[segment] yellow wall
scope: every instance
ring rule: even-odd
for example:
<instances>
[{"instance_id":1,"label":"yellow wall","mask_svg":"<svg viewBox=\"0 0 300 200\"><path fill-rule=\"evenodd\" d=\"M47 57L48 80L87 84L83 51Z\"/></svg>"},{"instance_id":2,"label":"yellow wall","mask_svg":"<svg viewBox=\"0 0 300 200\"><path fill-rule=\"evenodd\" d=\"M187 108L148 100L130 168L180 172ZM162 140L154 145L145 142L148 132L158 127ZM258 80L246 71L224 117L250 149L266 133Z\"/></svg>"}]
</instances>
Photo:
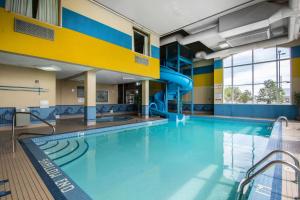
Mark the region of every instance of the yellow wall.
<instances>
[{"instance_id":1,"label":"yellow wall","mask_svg":"<svg viewBox=\"0 0 300 200\"><path fill-rule=\"evenodd\" d=\"M213 102L213 91L214 77L213 73L202 73L200 74L194 74L194 79L193 77L194 85L194 104L212 104ZM205 67L213 65L213 60L204 60L193 63L194 67L194 71L198 68ZM187 93L189 94L184 95L183 100L186 102L190 101L191 97L191 93Z\"/></svg>"},{"instance_id":2,"label":"yellow wall","mask_svg":"<svg viewBox=\"0 0 300 200\"><path fill-rule=\"evenodd\" d=\"M300 92L300 58L293 58L292 61L292 91L295 92Z\"/></svg>"},{"instance_id":3,"label":"yellow wall","mask_svg":"<svg viewBox=\"0 0 300 200\"><path fill-rule=\"evenodd\" d=\"M0 90L0 107L35 107L40 106L40 100L49 100L49 106L55 106L56 102L56 76L54 72L48 72L36 69L21 67L10 66L4 65L0 65L0 85L3 86L30 87L39 87L48 90L48 92L41 92L40 94L36 92L20 91L6 91ZM40 83L34 83L37 79Z\"/></svg>"},{"instance_id":4,"label":"yellow wall","mask_svg":"<svg viewBox=\"0 0 300 200\"><path fill-rule=\"evenodd\" d=\"M136 53L131 50L82 34L65 28L49 25L36 20L8 12L1 8L0 9L0 51L2 51L31 56L53 60L77 64L98 68L128 73L153 78L159 78L159 59L141 55ZM51 41L30 36L31 35L22 34L14 32L14 19L15 17L38 25L53 29L55 32L55 40ZM149 64L147 65L140 64L135 62L135 56L137 55L148 60Z\"/></svg>"},{"instance_id":5,"label":"yellow wall","mask_svg":"<svg viewBox=\"0 0 300 200\"><path fill-rule=\"evenodd\" d=\"M83 103L78 101L77 94L77 86L84 86L83 82L67 80L57 80L56 88L56 99L57 105L83 105ZM118 102L118 85L114 84L114 85L101 84L97 84L96 89L97 91L102 90L108 90L109 94L109 102L106 104L117 104ZM96 103L99 104L105 104L103 103Z\"/></svg>"}]
</instances>

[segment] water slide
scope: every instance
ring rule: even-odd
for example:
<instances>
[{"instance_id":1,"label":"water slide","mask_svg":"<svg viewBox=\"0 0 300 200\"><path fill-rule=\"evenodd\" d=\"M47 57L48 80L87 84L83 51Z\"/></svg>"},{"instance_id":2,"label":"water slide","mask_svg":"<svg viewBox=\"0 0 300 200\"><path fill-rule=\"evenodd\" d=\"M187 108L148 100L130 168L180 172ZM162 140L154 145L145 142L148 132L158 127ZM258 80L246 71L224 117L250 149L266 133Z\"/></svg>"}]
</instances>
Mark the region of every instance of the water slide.
<instances>
[{"instance_id":1,"label":"water slide","mask_svg":"<svg viewBox=\"0 0 300 200\"><path fill-rule=\"evenodd\" d=\"M191 78L187 76L173 70L169 68L163 67L161 67L160 72L160 80L163 81L167 82L167 94L168 100L173 100L177 98L177 93L179 87L180 92L182 95L187 93L193 89L193 82ZM157 92L154 96L154 100L155 101L150 104L150 114L158 115L164 117L172 119L177 119L181 120L184 116L185 115L174 113L168 112L166 111L165 98L165 93L162 91L159 92Z\"/></svg>"}]
</instances>

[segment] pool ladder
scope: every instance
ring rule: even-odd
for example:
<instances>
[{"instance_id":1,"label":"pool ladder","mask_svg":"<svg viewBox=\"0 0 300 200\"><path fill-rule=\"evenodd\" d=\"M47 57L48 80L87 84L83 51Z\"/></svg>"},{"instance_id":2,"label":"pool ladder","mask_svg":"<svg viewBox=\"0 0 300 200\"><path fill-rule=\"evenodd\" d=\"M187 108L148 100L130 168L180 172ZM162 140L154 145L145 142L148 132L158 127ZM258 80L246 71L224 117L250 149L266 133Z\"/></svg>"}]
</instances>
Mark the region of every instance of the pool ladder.
<instances>
[{"instance_id":1,"label":"pool ladder","mask_svg":"<svg viewBox=\"0 0 300 200\"><path fill-rule=\"evenodd\" d=\"M295 175L295 182L298 182L299 178L298 178L300 174L299 161L293 154L287 151L276 149L267 154L267 155L260 160L247 171L246 174L245 178L241 181L238 187L237 194L238 194L237 199L237 200L241 200L244 194L244 190L245 186L249 184L252 180L273 166L279 164L287 166L291 168L296 172ZM277 159L278 160L273 160L269 162L263 166L253 174L252 173L256 168L273 155L279 153L281 153L286 155L293 159L294 163L295 164L292 164L286 161Z\"/></svg>"},{"instance_id":2,"label":"pool ladder","mask_svg":"<svg viewBox=\"0 0 300 200\"><path fill-rule=\"evenodd\" d=\"M288 122L289 124L287 117L283 116L279 116L274 122L274 123L279 122L285 121L286 123L286 127L288 127Z\"/></svg>"},{"instance_id":3,"label":"pool ladder","mask_svg":"<svg viewBox=\"0 0 300 200\"><path fill-rule=\"evenodd\" d=\"M12 138L13 154L15 151L15 127L16 115L19 114L26 114L31 116L37 119L47 125L52 129L52 132L49 134L32 133L21 133L18 137L22 136L20 135L26 135L24 134L31 135L53 135L55 133L55 129L54 125L53 125L45 120L34 114L30 112L15 112L12 117Z\"/></svg>"},{"instance_id":4,"label":"pool ladder","mask_svg":"<svg viewBox=\"0 0 300 200\"><path fill-rule=\"evenodd\" d=\"M298 182L299 178L300 172L299 160L291 153L287 151L286 151L278 149L272 151L265 156L254 165L246 172L246 176L245 177L240 183L238 187L237 194L238 194L237 199L237 200L241 200L244 194L244 190L245 186L249 184L252 180L273 166L279 164L287 166L295 170L295 182ZM273 160L264 165L264 166L252 174L253 171L260 165L273 155L279 153L284 154L286 155L293 159L294 163L295 164L292 164L286 161L277 159L278 160ZM288 121L287 117L283 116L279 116L274 122L274 123L278 122L282 122L284 120L286 123L286 127L288 127Z\"/></svg>"}]
</instances>

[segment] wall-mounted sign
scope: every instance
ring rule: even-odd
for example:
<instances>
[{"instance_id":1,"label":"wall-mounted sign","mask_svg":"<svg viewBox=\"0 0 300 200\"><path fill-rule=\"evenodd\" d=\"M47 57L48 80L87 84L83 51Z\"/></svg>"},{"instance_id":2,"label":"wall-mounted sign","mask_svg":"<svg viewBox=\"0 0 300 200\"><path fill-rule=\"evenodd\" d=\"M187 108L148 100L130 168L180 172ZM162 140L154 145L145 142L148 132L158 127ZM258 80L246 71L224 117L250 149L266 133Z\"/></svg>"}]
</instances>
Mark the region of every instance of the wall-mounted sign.
<instances>
[{"instance_id":1,"label":"wall-mounted sign","mask_svg":"<svg viewBox=\"0 0 300 200\"><path fill-rule=\"evenodd\" d=\"M149 64L149 60L146 58L136 55L135 56L135 62L140 64L148 66Z\"/></svg>"}]
</instances>

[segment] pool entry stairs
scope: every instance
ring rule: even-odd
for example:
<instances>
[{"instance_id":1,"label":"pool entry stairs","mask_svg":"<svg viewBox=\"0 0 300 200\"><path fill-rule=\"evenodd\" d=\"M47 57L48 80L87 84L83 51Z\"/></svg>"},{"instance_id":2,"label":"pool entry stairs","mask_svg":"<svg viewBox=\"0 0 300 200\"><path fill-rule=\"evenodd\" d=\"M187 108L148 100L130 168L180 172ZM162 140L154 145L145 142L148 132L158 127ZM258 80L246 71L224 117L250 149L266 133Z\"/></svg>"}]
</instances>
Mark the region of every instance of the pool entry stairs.
<instances>
[{"instance_id":1,"label":"pool entry stairs","mask_svg":"<svg viewBox=\"0 0 300 200\"><path fill-rule=\"evenodd\" d=\"M43 142L36 144L40 147L39 148L43 150L49 158L55 162L59 167L62 167L73 162L74 161L80 158L88 151L89 147L89 145L85 138L79 138L77 139L64 140L50 141Z\"/></svg>"},{"instance_id":2,"label":"pool entry stairs","mask_svg":"<svg viewBox=\"0 0 300 200\"><path fill-rule=\"evenodd\" d=\"M165 90L156 92L153 96L149 108L151 115L156 115L178 121L186 119L183 113L183 106L188 106L192 114L194 109L193 98L193 74L192 53L187 47L183 46L178 43L172 43L172 44L161 47L161 58L160 79L157 81L165 84ZM183 96L190 93L190 102L183 102ZM169 108L170 108L177 112L169 112Z\"/></svg>"}]
</instances>

